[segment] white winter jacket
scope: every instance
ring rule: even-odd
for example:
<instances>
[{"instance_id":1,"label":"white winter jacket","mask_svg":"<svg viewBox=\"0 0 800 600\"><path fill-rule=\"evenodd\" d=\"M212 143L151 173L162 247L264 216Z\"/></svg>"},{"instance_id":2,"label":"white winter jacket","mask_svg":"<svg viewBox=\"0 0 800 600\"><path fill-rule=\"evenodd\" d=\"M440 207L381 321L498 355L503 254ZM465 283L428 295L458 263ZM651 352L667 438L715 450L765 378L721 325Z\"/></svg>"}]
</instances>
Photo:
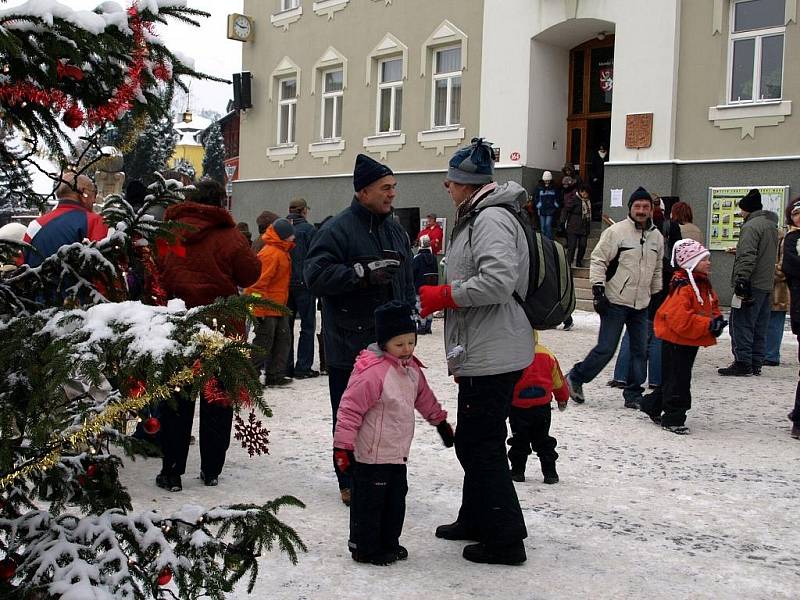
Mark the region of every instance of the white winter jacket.
<instances>
[{"instance_id":1,"label":"white winter jacket","mask_svg":"<svg viewBox=\"0 0 800 600\"><path fill-rule=\"evenodd\" d=\"M608 299L611 303L637 309L648 308L651 296L661 290L664 246L663 237L659 230L649 222L644 229L638 229L632 218L628 217L623 221L618 222L604 230L597 245L591 254L590 271L590 280L592 285L603 285Z\"/></svg>"}]
</instances>

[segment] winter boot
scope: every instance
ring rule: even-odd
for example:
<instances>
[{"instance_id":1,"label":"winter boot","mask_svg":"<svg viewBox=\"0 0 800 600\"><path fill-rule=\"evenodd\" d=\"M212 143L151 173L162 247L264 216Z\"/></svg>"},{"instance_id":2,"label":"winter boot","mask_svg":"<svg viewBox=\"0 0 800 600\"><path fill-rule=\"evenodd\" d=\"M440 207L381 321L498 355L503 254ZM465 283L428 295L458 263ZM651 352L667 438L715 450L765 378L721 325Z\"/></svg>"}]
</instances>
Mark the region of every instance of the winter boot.
<instances>
[{"instance_id":1,"label":"winter boot","mask_svg":"<svg viewBox=\"0 0 800 600\"><path fill-rule=\"evenodd\" d=\"M181 477L177 475L171 475L163 473L159 473L156 478L156 485L171 492L177 492L182 491L182 486Z\"/></svg>"},{"instance_id":2,"label":"winter boot","mask_svg":"<svg viewBox=\"0 0 800 600\"><path fill-rule=\"evenodd\" d=\"M510 471L512 481L517 482L525 482L525 464L516 464L512 463Z\"/></svg>"},{"instance_id":3,"label":"winter boot","mask_svg":"<svg viewBox=\"0 0 800 600\"><path fill-rule=\"evenodd\" d=\"M585 398L582 386L582 384L576 381L573 376L572 371L569 371L566 376L567 382L569 387L571 399L578 404L582 404L585 402Z\"/></svg>"},{"instance_id":4,"label":"winter boot","mask_svg":"<svg viewBox=\"0 0 800 600\"><path fill-rule=\"evenodd\" d=\"M527 558L523 542L520 541L513 544L502 546L491 546L486 544L480 543L465 546L462 554L465 559L476 563L514 565L519 565L525 562Z\"/></svg>"},{"instance_id":5,"label":"winter boot","mask_svg":"<svg viewBox=\"0 0 800 600\"><path fill-rule=\"evenodd\" d=\"M800 439L800 424L796 423L794 423L790 434L792 438L796 439Z\"/></svg>"},{"instance_id":6,"label":"winter boot","mask_svg":"<svg viewBox=\"0 0 800 600\"><path fill-rule=\"evenodd\" d=\"M718 374L725 376L751 376L753 373L751 365L738 361L734 361L730 366L718 369Z\"/></svg>"},{"instance_id":7,"label":"winter boot","mask_svg":"<svg viewBox=\"0 0 800 600\"><path fill-rule=\"evenodd\" d=\"M544 477L543 482L546 484L554 484L559 482L559 477L557 473L555 465L555 461L540 461L541 465L541 469Z\"/></svg>"},{"instance_id":8,"label":"winter boot","mask_svg":"<svg viewBox=\"0 0 800 600\"><path fill-rule=\"evenodd\" d=\"M340 496L343 503L344 504L349 507L351 505L352 495L350 488L341 488L340 491Z\"/></svg>"},{"instance_id":9,"label":"winter boot","mask_svg":"<svg viewBox=\"0 0 800 600\"><path fill-rule=\"evenodd\" d=\"M468 530L466 526L456 520L454 523L438 526L435 532L436 537L449 540L463 540L476 541L477 537L475 533Z\"/></svg>"},{"instance_id":10,"label":"winter boot","mask_svg":"<svg viewBox=\"0 0 800 600\"><path fill-rule=\"evenodd\" d=\"M668 425L662 424L662 428L678 435L689 435L690 431L688 427L684 425Z\"/></svg>"}]
</instances>

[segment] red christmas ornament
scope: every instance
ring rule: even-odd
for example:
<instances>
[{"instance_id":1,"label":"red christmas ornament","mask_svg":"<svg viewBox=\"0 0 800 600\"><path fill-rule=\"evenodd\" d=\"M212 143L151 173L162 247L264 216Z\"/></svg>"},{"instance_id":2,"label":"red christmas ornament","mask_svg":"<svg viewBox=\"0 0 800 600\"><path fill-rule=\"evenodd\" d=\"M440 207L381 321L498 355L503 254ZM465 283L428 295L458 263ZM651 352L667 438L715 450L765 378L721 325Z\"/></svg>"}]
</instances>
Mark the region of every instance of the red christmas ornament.
<instances>
[{"instance_id":1,"label":"red christmas ornament","mask_svg":"<svg viewBox=\"0 0 800 600\"><path fill-rule=\"evenodd\" d=\"M168 81L171 76L171 69L169 69L165 63L161 62L156 64L152 71L154 77L159 80L164 81Z\"/></svg>"},{"instance_id":2,"label":"red christmas ornament","mask_svg":"<svg viewBox=\"0 0 800 600\"><path fill-rule=\"evenodd\" d=\"M93 478L97 475L98 468L96 464L90 464L86 469L86 474L88 477Z\"/></svg>"},{"instance_id":3,"label":"red christmas ornament","mask_svg":"<svg viewBox=\"0 0 800 600\"><path fill-rule=\"evenodd\" d=\"M0 562L0 581L7 582L11 580L15 576L17 567L17 564L11 557L7 557Z\"/></svg>"},{"instance_id":4,"label":"red christmas ornament","mask_svg":"<svg viewBox=\"0 0 800 600\"><path fill-rule=\"evenodd\" d=\"M170 567L164 567L158 575L157 582L159 586L165 586L171 581L173 574Z\"/></svg>"},{"instance_id":5,"label":"red christmas ornament","mask_svg":"<svg viewBox=\"0 0 800 600\"><path fill-rule=\"evenodd\" d=\"M137 398L143 395L146 391L146 387L144 381L136 379L130 378L128 384L128 395L132 398Z\"/></svg>"},{"instance_id":6,"label":"red christmas ornament","mask_svg":"<svg viewBox=\"0 0 800 600\"><path fill-rule=\"evenodd\" d=\"M74 65L70 65L59 61L57 63L57 78L62 79L66 77L80 81L84 79L84 73L80 68Z\"/></svg>"},{"instance_id":7,"label":"red christmas ornament","mask_svg":"<svg viewBox=\"0 0 800 600\"><path fill-rule=\"evenodd\" d=\"M150 417L144 421L143 426L144 431L149 435L155 435L160 429L160 421L154 417Z\"/></svg>"},{"instance_id":8,"label":"red christmas ornament","mask_svg":"<svg viewBox=\"0 0 800 600\"><path fill-rule=\"evenodd\" d=\"M65 124L72 129L78 128L84 122L84 113L77 104L73 104L67 108L62 119Z\"/></svg>"}]
</instances>

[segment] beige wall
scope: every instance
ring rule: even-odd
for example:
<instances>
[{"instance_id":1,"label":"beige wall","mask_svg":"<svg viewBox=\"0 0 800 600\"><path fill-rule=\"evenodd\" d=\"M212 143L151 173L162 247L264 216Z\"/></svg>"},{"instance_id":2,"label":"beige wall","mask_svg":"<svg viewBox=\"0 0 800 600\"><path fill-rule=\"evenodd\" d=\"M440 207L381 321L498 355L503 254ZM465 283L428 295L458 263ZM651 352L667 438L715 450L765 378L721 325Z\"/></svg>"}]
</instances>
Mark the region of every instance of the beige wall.
<instances>
[{"instance_id":1,"label":"beige wall","mask_svg":"<svg viewBox=\"0 0 800 600\"><path fill-rule=\"evenodd\" d=\"M417 132L430 128L431 80L429 66L424 77L420 76L421 46L444 19L448 19L468 36L467 69L463 72L462 86L461 123L466 129L463 145L478 132L483 1L474 0L396 0L387 5L384 1L352 0L330 20L313 12L311 0L302 0L303 16L285 31L271 25L270 16L278 10L279 0L245 0L244 12L256 20L255 41L243 44L243 69L253 73L252 98L254 107L242 114L240 156L241 179L254 179L303 176L326 176L351 173L356 155L365 151L362 138L375 134L376 77L373 72L370 86L366 85L366 57L389 32L408 47L408 77L404 82L402 128L407 140L402 150L389 153L386 161L395 170L423 170L444 168L453 149L449 148L439 157L434 149L424 149L417 141ZM327 165L308 153L308 144L319 140L320 86L317 80L315 95L311 94L313 67L331 45L348 59L347 87L344 92L343 131L346 147L340 156L330 158ZM301 69L296 135L299 154L282 167L266 158L267 147L277 144L277 90L273 90L273 102L269 101L270 75L284 56L289 56ZM379 154L370 155L379 160Z\"/></svg>"},{"instance_id":2,"label":"beige wall","mask_svg":"<svg viewBox=\"0 0 800 600\"><path fill-rule=\"evenodd\" d=\"M793 21L786 26L784 53L783 99L792 101L792 114L777 126L755 127L755 137L743 137L741 128L722 130L709 120L709 107L725 104L729 37L729 2L724 1L722 31L712 36L713 8L712 0L683 0L681 14L680 51L678 94L676 158L686 159L742 158L764 156L800 155L800 114L800 69L796 66L800 54L800 27Z\"/></svg>"}]
</instances>

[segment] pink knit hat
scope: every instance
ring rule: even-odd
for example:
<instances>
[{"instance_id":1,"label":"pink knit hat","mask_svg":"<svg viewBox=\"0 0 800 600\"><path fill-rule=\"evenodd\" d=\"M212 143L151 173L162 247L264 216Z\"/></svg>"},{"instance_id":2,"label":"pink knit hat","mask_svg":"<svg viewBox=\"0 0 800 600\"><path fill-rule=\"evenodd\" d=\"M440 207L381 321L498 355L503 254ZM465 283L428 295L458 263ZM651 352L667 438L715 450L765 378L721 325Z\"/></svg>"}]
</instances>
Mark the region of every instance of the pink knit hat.
<instances>
[{"instance_id":1,"label":"pink knit hat","mask_svg":"<svg viewBox=\"0 0 800 600\"><path fill-rule=\"evenodd\" d=\"M710 255L710 252L700 243L692 239L683 239L676 242L673 247L671 263L673 267L679 267L684 269L687 273L692 287L700 304L704 304L693 276L693 270L699 262Z\"/></svg>"}]
</instances>

